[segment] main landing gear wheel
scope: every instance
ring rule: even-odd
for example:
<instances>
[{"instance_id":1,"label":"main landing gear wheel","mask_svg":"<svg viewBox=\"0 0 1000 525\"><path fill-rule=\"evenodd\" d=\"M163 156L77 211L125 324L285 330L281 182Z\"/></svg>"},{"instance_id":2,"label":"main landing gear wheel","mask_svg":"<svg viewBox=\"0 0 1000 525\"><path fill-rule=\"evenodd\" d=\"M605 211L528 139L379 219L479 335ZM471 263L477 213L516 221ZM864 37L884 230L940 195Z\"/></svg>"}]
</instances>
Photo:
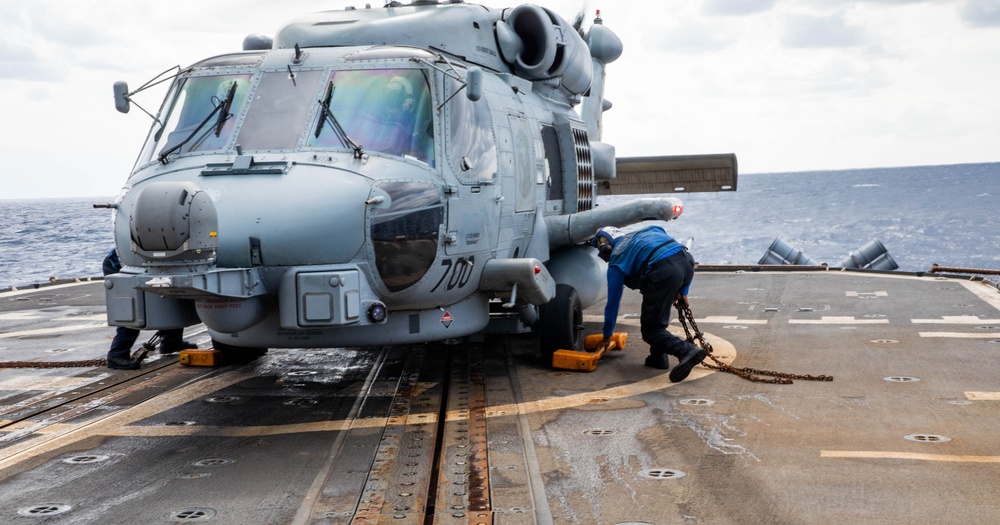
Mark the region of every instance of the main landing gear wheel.
<instances>
[{"instance_id":1,"label":"main landing gear wheel","mask_svg":"<svg viewBox=\"0 0 1000 525\"><path fill-rule=\"evenodd\" d=\"M219 342L213 339L212 342L213 348L221 352L223 364L244 364L249 363L267 354L267 348L247 348L234 346Z\"/></svg>"},{"instance_id":2,"label":"main landing gear wheel","mask_svg":"<svg viewBox=\"0 0 1000 525\"><path fill-rule=\"evenodd\" d=\"M559 349L580 351L584 349L583 318L583 310L581 302L574 287L564 284L557 284L556 289L556 296L550 301L540 306L539 311L538 331L540 336L541 358L547 363L551 363L553 353Z\"/></svg>"}]
</instances>

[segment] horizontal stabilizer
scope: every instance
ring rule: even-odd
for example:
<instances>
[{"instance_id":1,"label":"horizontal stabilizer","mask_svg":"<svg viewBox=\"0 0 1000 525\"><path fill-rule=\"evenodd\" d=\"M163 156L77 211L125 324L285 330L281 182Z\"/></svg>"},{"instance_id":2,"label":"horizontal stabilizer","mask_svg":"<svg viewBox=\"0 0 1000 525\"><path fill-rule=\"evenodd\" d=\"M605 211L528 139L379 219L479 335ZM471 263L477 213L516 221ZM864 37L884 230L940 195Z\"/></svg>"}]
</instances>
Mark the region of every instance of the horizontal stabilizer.
<instances>
[{"instance_id":1,"label":"horizontal stabilizer","mask_svg":"<svg viewBox=\"0 0 1000 525\"><path fill-rule=\"evenodd\" d=\"M735 154L708 154L702 155L639 157L616 158L616 177L612 180L597 183L601 195L649 194L734 191L737 189L737 162Z\"/></svg>"}]
</instances>

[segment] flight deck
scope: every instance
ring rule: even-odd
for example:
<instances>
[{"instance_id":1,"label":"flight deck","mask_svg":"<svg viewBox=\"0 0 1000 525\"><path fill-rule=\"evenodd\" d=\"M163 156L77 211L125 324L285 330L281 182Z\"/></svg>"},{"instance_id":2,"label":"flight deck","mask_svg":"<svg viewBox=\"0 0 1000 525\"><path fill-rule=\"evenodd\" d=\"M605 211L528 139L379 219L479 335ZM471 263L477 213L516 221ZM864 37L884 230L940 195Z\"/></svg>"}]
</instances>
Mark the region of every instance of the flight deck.
<instances>
[{"instance_id":1,"label":"flight deck","mask_svg":"<svg viewBox=\"0 0 1000 525\"><path fill-rule=\"evenodd\" d=\"M531 336L486 337L482 342L438 343L384 347L273 350L249 364L207 368L178 366L175 356L150 355L139 371L114 371L102 367L6 369L0 375L0 523L417 524L646 524L995 523L1000 507L995 481L1000 473L1000 386L1000 291L988 282L921 275L830 270L820 272L698 271L689 298L696 320L721 360L740 366L798 374L831 375L832 382L758 383L698 366L684 382L670 383L667 372L642 366L648 350L639 333L639 294L626 291L617 328L629 333L628 348L604 356L593 373L556 370L539 359L537 339ZM115 331L106 324L103 284L99 280L0 293L0 360L48 363L102 358ZM585 310L586 333L601 330L603 303ZM184 337L208 348L209 335L201 325L186 329Z\"/></svg>"}]
</instances>

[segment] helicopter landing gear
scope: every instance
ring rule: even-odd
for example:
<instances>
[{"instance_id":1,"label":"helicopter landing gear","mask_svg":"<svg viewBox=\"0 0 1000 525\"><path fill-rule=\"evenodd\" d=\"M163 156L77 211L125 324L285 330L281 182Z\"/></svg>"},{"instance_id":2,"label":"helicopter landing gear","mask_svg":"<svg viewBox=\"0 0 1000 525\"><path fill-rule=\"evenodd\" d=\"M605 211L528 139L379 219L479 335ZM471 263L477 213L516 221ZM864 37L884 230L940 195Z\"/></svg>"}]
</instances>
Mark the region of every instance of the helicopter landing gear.
<instances>
[{"instance_id":1,"label":"helicopter landing gear","mask_svg":"<svg viewBox=\"0 0 1000 525\"><path fill-rule=\"evenodd\" d=\"M583 350L584 346L583 321L583 308L576 290L572 286L564 284L557 284L555 297L547 303L543 304L539 307L539 320L537 325L540 338L541 356L544 362L552 364L552 355L557 350Z\"/></svg>"},{"instance_id":2,"label":"helicopter landing gear","mask_svg":"<svg viewBox=\"0 0 1000 525\"><path fill-rule=\"evenodd\" d=\"M213 339L212 342L213 348L221 352L222 362L225 364L244 364L249 363L267 354L267 348L247 348L234 346L219 342Z\"/></svg>"}]
</instances>

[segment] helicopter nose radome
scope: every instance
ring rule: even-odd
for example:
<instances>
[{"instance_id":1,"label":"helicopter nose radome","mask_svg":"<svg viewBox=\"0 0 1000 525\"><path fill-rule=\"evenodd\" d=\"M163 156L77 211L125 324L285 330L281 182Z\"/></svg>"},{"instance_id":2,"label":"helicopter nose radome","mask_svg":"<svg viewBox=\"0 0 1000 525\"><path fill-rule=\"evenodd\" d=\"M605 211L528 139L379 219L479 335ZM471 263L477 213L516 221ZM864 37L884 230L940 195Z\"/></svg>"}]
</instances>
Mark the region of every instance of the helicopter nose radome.
<instances>
[{"instance_id":1,"label":"helicopter nose radome","mask_svg":"<svg viewBox=\"0 0 1000 525\"><path fill-rule=\"evenodd\" d=\"M198 316L205 325L216 331L226 333L235 333L249 328L261 322L267 315L267 304L265 298L261 296L246 298L221 297L207 298L203 297L196 300L195 305Z\"/></svg>"},{"instance_id":2,"label":"helicopter nose radome","mask_svg":"<svg viewBox=\"0 0 1000 525\"><path fill-rule=\"evenodd\" d=\"M217 238L218 224L216 208L207 193L191 182L154 182L143 188L134 202L130 215L130 233L138 255L154 265L159 261L169 264L210 263L214 261L218 242Z\"/></svg>"}]
</instances>

